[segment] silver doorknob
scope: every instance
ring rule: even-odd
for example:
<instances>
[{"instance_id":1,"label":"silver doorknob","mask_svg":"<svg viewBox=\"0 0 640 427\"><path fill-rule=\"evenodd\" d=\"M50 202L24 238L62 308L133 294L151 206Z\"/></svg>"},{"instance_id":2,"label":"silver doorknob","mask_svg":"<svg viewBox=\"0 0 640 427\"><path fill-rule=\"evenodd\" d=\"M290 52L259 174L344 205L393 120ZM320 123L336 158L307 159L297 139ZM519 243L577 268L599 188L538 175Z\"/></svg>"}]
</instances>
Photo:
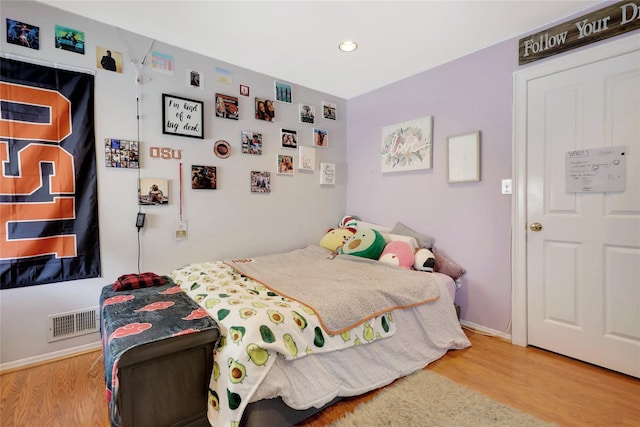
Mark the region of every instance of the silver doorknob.
<instances>
[{"instance_id":1,"label":"silver doorknob","mask_svg":"<svg viewBox=\"0 0 640 427\"><path fill-rule=\"evenodd\" d=\"M542 224L541 224L537 222L534 222L530 224L529 227L531 231L538 232L542 230Z\"/></svg>"}]
</instances>

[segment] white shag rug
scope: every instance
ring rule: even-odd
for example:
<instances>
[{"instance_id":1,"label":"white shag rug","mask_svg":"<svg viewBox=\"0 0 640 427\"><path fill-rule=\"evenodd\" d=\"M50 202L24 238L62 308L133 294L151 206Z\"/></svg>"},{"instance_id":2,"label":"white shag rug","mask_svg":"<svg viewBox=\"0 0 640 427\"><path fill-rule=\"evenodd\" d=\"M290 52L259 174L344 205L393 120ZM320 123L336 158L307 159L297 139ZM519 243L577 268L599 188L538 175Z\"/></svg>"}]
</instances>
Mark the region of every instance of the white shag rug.
<instances>
[{"instance_id":1,"label":"white shag rug","mask_svg":"<svg viewBox=\"0 0 640 427\"><path fill-rule=\"evenodd\" d=\"M552 425L501 403L456 383L443 376L428 370L422 370L399 381L375 395L371 400L357 406L353 413L349 413L332 424L331 427L379 427L384 426L413 427L444 426L467 427L547 427Z\"/></svg>"}]
</instances>

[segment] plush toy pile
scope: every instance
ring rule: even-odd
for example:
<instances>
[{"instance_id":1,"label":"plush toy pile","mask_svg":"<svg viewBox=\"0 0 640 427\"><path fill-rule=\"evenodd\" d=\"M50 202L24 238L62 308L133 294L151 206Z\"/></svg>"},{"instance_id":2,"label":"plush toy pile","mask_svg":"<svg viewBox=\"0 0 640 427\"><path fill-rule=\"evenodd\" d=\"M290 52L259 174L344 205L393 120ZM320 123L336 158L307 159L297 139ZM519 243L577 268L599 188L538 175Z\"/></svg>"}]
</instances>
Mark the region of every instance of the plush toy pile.
<instances>
[{"instance_id":1,"label":"plush toy pile","mask_svg":"<svg viewBox=\"0 0 640 427\"><path fill-rule=\"evenodd\" d=\"M390 229L361 221L356 216L345 216L339 223L338 228L330 229L324 237L320 240L319 245L337 254L341 253L378 260L381 262L407 269L413 269L428 272L433 272L436 263L434 254L431 250L435 239L430 236L418 233L398 222L394 228Z\"/></svg>"}]
</instances>

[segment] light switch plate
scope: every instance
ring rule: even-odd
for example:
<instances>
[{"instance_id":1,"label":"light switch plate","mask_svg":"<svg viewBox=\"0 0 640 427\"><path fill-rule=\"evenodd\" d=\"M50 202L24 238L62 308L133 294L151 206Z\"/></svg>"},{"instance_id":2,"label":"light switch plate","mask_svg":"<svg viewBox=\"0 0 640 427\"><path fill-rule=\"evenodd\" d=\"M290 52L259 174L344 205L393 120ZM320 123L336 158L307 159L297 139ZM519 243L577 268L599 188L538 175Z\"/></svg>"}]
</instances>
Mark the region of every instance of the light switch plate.
<instances>
[{"instance_id":1,"label":"light switch plate","mask_svg":"<svg viewBox=\"0 0 640 427\"><path fill-rule=\"evenodd\" d=\"M502 190L502 194L512 194L512 179L503 179L501 183L502 183L502 187L501 185Z\"/></svg>"}]
</instances>

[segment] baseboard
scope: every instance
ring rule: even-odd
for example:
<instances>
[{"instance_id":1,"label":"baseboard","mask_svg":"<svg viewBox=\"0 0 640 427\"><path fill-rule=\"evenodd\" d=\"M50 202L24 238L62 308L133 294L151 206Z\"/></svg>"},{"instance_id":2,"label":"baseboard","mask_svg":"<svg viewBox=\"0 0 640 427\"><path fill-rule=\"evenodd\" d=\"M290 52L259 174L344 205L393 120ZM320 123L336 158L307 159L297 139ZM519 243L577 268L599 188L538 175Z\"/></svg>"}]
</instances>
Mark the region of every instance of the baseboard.
<instances>
[{"instance_id":1,"label":"baseboard","mask_svg":"<svg viewBox=\"0 0 640 427\"><path fill-rule=\"evenodd\" d=\"M465 320L461 320L460 323L463 327L468 329L474 332L485 335L493 336L504 339L510 342L512 339L511 334L485 327L486 326L476 324Z\"/></svg>"},{"instance_id":2,"label":"baseboard","mask_svg":"<svg viewBox=\"0 0 640 427\"><path fill-rule=\"evenodd\" d=\"M101 349L101 341L74 347L67 349L41 355L18 360L11 362L0 364L0 374L8 373L8 372L27 368L79 355L84 353L96 351Z\"/></svg>"}]
</instances>

